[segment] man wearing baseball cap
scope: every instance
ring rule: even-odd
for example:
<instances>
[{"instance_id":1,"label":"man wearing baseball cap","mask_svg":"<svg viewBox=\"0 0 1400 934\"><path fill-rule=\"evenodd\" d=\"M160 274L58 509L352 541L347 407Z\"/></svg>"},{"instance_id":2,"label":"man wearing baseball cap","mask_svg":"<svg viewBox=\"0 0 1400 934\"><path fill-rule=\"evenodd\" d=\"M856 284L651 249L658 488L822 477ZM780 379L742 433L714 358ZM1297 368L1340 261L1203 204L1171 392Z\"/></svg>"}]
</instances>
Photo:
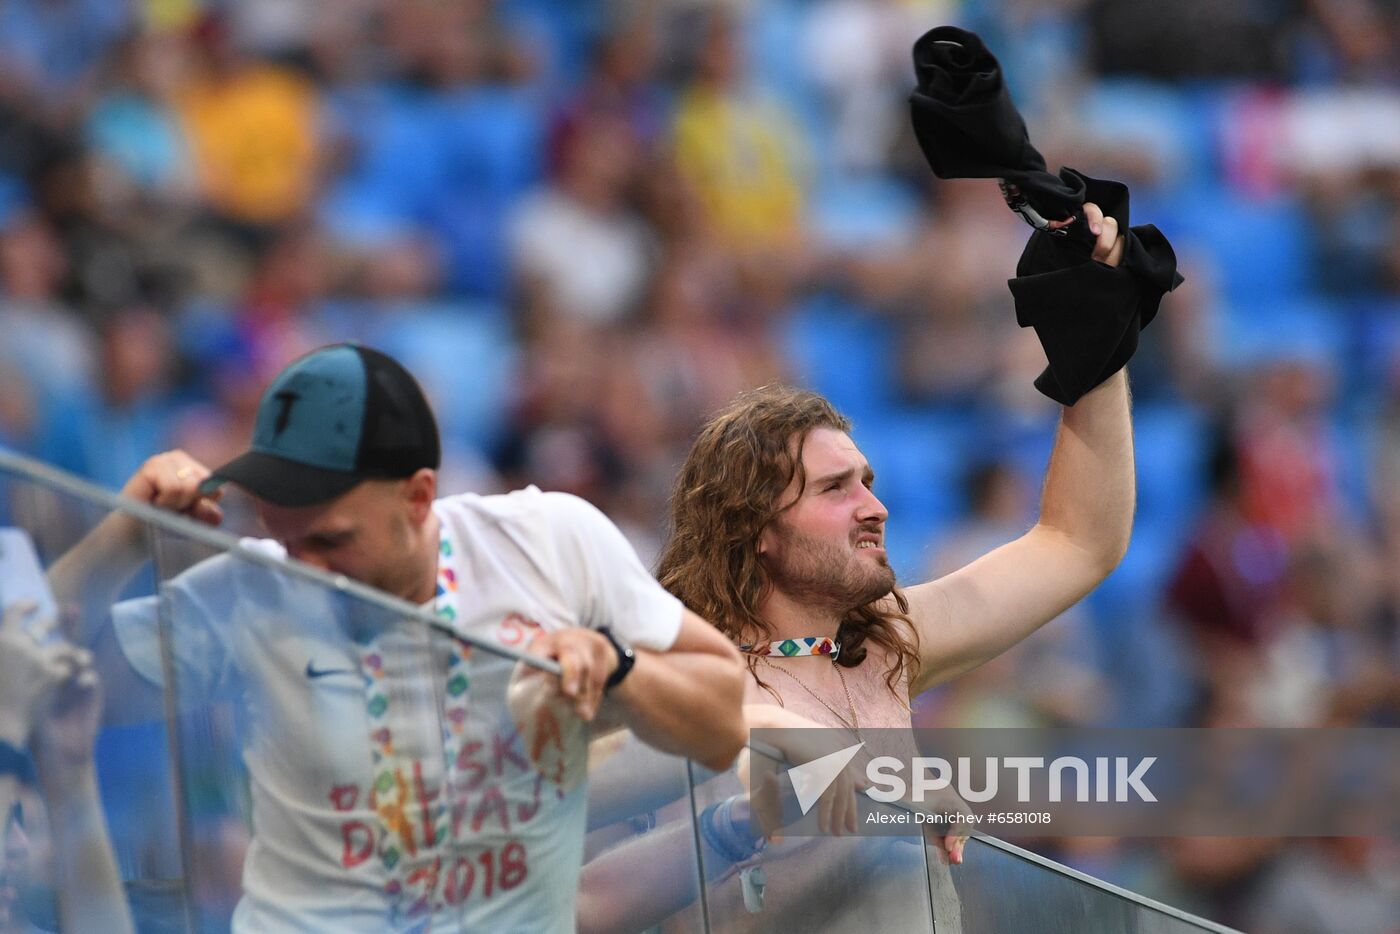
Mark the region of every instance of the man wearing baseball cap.
<instances>
[{"instance_id":1,"label":"man wearing baseball cap","mask_svg":"<svg viewBox=\"0 0 1400 934\"><path fill-rule=\"evenodd\" d=\"M316 505L337 497L369 478L406 478L421 469L437 470L441 460L436 421L416 381L397 361L373 349L349 343L322 348L299 359L279 374L265 392L257 415L252 448L214 472L198 488L206 496L226 482L234 482L265 502L291 507Z\"/></svg>"},{"instance_id":2,"label":"man wearing baseball cap","mask_svg":"<svg viewBox=\"0 0 1400 934\"><path fill-rule=\"evenodd\" d=\"M505 495L436 497L440 448L435 420L418 384L396 360L349 342L317 349L282 370L262 396L250 450L212 472L180 450L151 457L127 483L124 495L218 525L220 486L232 482L252 495L268 537L243 543L273 559L293 558L377 588L434 613L446 628L481 639L522 646L559 663L557 682L364 606L260 563L220 554L167 582L160 600L174 636L162 650L156 597L118 602L103 633L86 633L104 667L124 669L128 683L113 688L114 700L152 692L173 670L179 697L239 699L254 725L245 740L255 835L245 863L234 930L572 930L584 824L587 731L606 693L624 724L656 747L724 769L744 742L741 666L729 641L658 586L613 524L584 500L531 487ZM61 601L102 589L110 600L147 558L140 523L115 514L53 567L50 578Z\"/></svg>"}]
</instances>

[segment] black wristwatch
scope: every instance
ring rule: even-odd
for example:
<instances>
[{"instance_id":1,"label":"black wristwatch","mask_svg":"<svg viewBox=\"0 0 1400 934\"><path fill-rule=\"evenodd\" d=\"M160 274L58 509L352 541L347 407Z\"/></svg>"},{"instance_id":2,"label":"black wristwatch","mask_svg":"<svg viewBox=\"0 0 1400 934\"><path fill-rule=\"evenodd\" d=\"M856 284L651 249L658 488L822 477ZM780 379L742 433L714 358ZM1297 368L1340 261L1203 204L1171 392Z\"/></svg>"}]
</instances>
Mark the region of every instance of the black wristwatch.
<instances>
[{"instance_id":1,"label":"black wristwatch","mask_svg":"<svg viewBox=\"0 0 1400 934\"><path fill-rule=\"evenodd\" d=\"M618 659L618 665L605 684L605 691L610 690L622 681L634 667L636 660L636 656L632 647L615 635L609 627L600 627L597 631L607 639L617 653Z\"/></svg>"}]
</instances>

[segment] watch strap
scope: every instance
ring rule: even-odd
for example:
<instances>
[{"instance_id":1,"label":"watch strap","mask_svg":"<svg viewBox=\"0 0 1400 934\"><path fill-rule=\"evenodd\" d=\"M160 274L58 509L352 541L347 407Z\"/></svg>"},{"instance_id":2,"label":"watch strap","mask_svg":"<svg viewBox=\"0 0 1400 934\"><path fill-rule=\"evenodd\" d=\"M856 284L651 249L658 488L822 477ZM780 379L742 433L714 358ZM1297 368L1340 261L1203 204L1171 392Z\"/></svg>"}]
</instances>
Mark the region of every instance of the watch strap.
<instances>
[{"instance_id":1,"label":"watch strap","mask_svg":"<svg viewBox=\"0 0 1400 934\"><path fill-rule=\"evenodd\" d=\"M618 666L610 675L604 686L605 691L610 690L618 684L628 675L635 664L636 658L632 648L613 634L609 627L600 627L597 631L607 639L617 653L618 659Z\"/></svg>"}]
</instances>

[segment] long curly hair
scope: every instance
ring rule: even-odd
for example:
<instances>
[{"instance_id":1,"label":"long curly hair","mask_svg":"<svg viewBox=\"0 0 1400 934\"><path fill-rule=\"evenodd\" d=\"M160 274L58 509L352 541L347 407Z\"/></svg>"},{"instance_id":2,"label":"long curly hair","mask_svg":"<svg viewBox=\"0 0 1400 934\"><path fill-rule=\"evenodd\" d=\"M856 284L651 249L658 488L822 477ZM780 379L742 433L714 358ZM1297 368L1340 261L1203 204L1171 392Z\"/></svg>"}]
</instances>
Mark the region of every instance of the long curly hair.
<instances>
[{"instance_id":1,"label":"long curly hair","mask_svg":"<svg viewBox=\"0 0 1400 934\"><path fill-rule=\"evenodd\" d=\"M702 427L678 475L670 503L670 533L659 560L657 576L663 586L738 644L772 640L773 630L757 612L772 583L758 556L760 533L781 514L780 499L796 477L799 497L807 483L802 461L805 442L812 429L827 428L849 433L852 423L816 392L771 384L742 394ZM901 680L912 675L918 660L917 636L909 622L907 599L897 587L890 596L850 610L840 625L838 664L853 669L866 659L868 642L881 646L896 660L886 678L891 691L899 697ZM753 656L748 665L758 681Z\"/></svg>"}]
</instances>

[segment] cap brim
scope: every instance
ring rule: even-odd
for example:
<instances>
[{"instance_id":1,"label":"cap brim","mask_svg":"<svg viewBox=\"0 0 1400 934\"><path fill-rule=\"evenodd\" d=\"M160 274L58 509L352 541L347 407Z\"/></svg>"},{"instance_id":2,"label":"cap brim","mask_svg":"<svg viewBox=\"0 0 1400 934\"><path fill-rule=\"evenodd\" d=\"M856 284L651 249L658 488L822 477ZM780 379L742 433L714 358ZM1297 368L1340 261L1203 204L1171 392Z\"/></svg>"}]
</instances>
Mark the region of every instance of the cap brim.
<instances>
[{"instance_id":1,"label":"cap brim","mask_svg":"<svg viewBox=\"0 0 1400 934\"><path fill-rule=\"evenodd\" d=\"M279 506L298 507L317 505L335 498L348 491L365 478L356 474L314 467L262 452L249 451L219 468L199 486L200 492L208 496L225 483L231 482L243 488L257 498Z\"/></svg>"}]
</instances>

